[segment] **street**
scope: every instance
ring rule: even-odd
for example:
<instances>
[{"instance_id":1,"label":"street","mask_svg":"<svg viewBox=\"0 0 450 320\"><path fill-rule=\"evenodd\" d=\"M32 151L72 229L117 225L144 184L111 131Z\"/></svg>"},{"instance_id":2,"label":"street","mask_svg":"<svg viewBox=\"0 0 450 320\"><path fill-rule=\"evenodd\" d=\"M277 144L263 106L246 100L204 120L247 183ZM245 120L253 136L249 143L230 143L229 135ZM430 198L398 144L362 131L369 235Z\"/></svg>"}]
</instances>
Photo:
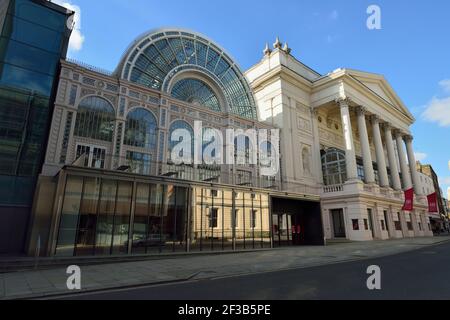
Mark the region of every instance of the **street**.
<instances>
[{"instance_id":1,"label":"street","mask_svg":"<svg viewBox=\"0 0 450 320\"><path fill-rule=\"evenodd\" d=\"M450 242L446 243L417 250L385 257L322 266L233 277L220 278L163 285L102 292L72 296L65 299L80 299L84 300L103 299L195 300L246 300L285 299L289 300L308 299L435 299L450 299L450 280L449 276L450 258ZM371 291L367 289L366 282L369 276L366 272L369 265L378 265L381 269L381 290Z\"/></svg>"}]
</instances>

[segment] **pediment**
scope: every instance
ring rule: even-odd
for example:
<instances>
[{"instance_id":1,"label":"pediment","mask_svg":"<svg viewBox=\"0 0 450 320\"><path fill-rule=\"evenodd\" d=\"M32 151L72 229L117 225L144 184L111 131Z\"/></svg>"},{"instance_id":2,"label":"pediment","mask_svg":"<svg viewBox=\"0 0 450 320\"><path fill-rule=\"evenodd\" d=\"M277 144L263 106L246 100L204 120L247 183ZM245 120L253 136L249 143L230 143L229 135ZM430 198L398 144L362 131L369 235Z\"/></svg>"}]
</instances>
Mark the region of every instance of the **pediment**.
<instances>
[{"instance_id":1,"label":"pediment","mask_svg":"<svg viewBox=\"0 0 450 320\"><path fill-rule=\"evenodd\" d=\"M374 93L383 99L397 109L412 119L414 119L414 117L396 93L392 87L385 78L381 75L351 70L347 70L348 74L358 81Z\"/></svg>"}]
</instances>

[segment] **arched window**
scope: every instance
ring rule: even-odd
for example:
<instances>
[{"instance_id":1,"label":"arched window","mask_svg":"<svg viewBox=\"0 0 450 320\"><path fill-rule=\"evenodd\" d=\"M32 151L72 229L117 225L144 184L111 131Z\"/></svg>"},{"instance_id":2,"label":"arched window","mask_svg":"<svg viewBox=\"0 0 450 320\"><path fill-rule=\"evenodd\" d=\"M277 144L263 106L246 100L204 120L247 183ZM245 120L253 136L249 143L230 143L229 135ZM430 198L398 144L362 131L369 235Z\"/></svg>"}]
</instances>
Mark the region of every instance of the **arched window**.
<instances>
[{"instance_id":1,"label":"arched window","mask_svg":"<svg viewBox=\"0 0 450 320\"><path fill-rule=\"evenodd\" d=\"M157 122L155 116L149 111L145 109L141 108L137 108L128 114L126 123L124 141L125 145L149 149L156 152L157 134Z\"/></svg>"},{"instance_id":2,"label":"arched window","mask_svg":"<svg viewBox=\"0 0 450 320\"><path fill-rule=\"evenodd\" d=\"M327 150L325 154L322 157L322 164L324 180L325 185L336 185L343 184L347 180L345 152L334 148L332 148Z\"/></svg>"},{"instance_id":3,"label":"arched window","mask_svg":"<svg viewBox=\"0 0 450 320\"><path fill-rule=\"evenodd\" d=\"M170 126L168 140L169 151L169 155L168 159L174 160L175 159L171 159L171 155L173 148L184 141L182 136L177 139L173 137L173 133L177 130L179 129L183 129L190 133L191 149L191 158L193 161L194 151L194 132L191 126L186 122L182 120L178 120L173 122ZM181 154L178 156L183 157L187 156L188 155Z\"/></svg>"},{"instance_id":4,"label":"arched window","mask_svg":"<svg viewBox=\"0 0 450 320\"><path fill-rule=\"evenodd\" d=\"M76 136L111 142L113 138L114 127L115 123L115 111L111 104L106 100L100 97L95 96L91 96L83 99L79 104L74 133L75 137Z\"/></svg>"},{"instance_id":5,"label":"arched window","mask_svg":"<svg viewBox=\"0 0 450 320\"><path fill-rule=\"evenodd\" d=\"M189 103L196 104L201 106L206 107L213 111L221 112L221 107L219 103L219 100L213 90L204 82L200 80L196 79L183 79L177 82L172 89L171 93L172 97Z\"/></svg>"}]
</instances>

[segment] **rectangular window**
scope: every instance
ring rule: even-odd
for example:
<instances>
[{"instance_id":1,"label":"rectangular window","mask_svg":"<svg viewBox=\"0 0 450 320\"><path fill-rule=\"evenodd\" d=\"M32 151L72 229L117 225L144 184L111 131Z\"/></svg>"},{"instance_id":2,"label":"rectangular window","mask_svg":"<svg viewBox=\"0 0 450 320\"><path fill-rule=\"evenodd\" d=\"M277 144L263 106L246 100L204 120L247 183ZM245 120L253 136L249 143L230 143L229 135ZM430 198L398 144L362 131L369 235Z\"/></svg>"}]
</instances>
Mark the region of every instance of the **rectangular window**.
<instances>
[{"instance_id":1,"label":"rectangular window","mask_svg":"<svg viewBox=\"0 0 450 320\"><path fill-rule=\"evenodd\" d=\"M382 231L386 231L386 229L385 220L381 220L381 225Z\"/></svg>"},{"instance_id":2,"label":"rectangular window","mask_svg":"<svg viewBox=\"0 0 450 320\"><path fill-rule=\"evenodd\" d=\"M352 219L352 222L353 230L358 231L360 229L359 224L359 220L357 219Z\"/></svg>"},{"instance_id":3,"label":"rectangular window","mask_svg":"<svg viewBox=\"0 0 450 320\"><path fill-rule=\"evenodd\" d=\"M218 208L212 208L210 209L209 220L209 228L217 228L218 226Z\"/></svg>"},{"instance_id":4,"label":"rectangular window","mask_svg":"<svg viewBox=\"0 0 450 320\"><path fill-rule=\"evenodd\" d=\"M96 168L100 169L105 168L106 153L106 149L89 145L84 145L78 144L76 151L76 158L77 160L84 156L84 166L87 167Z\"/></svg>"},{"instance_id":5,"label":"rectangular window","mask_svg":"<svg viewBox=\"0 0 450 320\"><path fill-rule=\"evenodd\" d=\"M258 214L258 211L256 210L251 210L251 219L250 224L252 229L255 229L256 227L256 222Z\"/></svg>"},{"instance_id":6,"label":"rectangular window","mask_svg":"<svg viewBox=\"0 0 450 320\"><path fill-rule=\"evenodd\" d=\"M239 215L239 209L235 209L234 212L233 217L233 221L232 219L233 224L232 227L235 228L239 228L239 220L240 222Z\"/></svg>"},{"instance_id":7,"label":"rectangular window","mask_svg":"<svg viewBox=\"0 0 450 320\"><path fill-rule=\"evenodd\" d=\"M388 217L388 213L385 209L383 212L384 216L384 219L386 226L387 231L389 228Z\"/></svg>"},{"instance_id":8,"label":"rectangular window","mask_svg":"<svg viewBox=\"0 0 450 320\"><path fill-rule=\"evenodd\" d=\"M399 212L397 212L397 219L399 220L395 221L395 226L397 231L402 231L401 221L401 217Z\"/></svg>"},{"instance_id":9,"label":"rectangular window","mask_svg":"<svg viewBox=\"0 0 450 320\"><path fill-rule=\"evenodd\" d=\"M364 219L364 224L365 230L369 230L369 226L368 221L367 219Z\"/></svg>"}]
</instances>

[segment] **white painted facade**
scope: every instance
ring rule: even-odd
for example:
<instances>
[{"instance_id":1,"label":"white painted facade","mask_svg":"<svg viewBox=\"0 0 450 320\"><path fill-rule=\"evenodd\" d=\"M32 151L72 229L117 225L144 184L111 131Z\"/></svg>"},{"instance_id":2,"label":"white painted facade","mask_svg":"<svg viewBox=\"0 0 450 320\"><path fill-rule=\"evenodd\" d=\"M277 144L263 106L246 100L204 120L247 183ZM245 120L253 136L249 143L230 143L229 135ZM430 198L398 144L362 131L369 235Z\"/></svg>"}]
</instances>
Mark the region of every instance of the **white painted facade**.
<instances>
[{"instance_id":1,"label":"white painted facade","mask_svg":"<svg viewBox=\"0 0 450 320\"><path fill-rule=\"evenodd\" d=\"M426 200L430 185L415 169L415 162L410 126L416 121L383 76L350 69L338 69L325 75L320 75L306 66L291 55L291 50L277 40L272 51L267 45L262 60L245 73L253 89L259 112L260 120L281 128L281 150L282 176L293 183L303 183L319 189L321 201L324 231L326 239L343 238L357 241L420 236L432 236ZM323 171L323 160L327 151L336 149L346 159L340 162L340 171L345 166L346 176L340 176L338 181ZM411 213L401 211L405 200L403 191L415 187L415 210Z\"/></svg>"}]
</instances>

